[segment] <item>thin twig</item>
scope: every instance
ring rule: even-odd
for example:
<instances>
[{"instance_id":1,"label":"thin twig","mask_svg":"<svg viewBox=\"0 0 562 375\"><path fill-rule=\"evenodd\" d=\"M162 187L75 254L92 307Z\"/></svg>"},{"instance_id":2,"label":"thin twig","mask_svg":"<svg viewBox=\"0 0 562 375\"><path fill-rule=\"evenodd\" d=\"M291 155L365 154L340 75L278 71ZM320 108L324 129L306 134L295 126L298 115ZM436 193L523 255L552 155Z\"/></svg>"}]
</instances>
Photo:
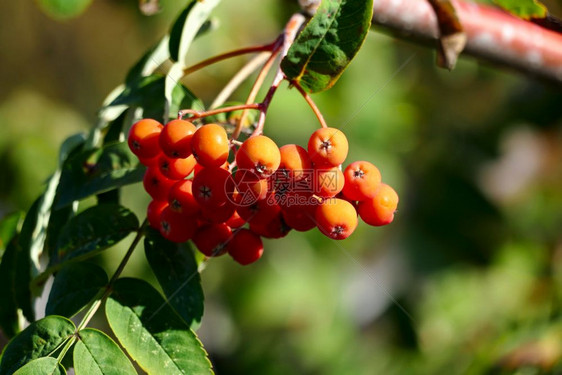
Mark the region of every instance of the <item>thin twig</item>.
<instances>
[{"instance_id":1,"label":"thin twig","mask_svg":"<svg viewBox=\"0 0 562 375\"><path fill-rule=\"evenodd\" d=\"M297 88L297 89L301 94L313 111L317 118L323 128L327 128L328 127L326 122L321 112L313 100L310 96L302 87L299 83L295 81L291 81L291 85L292 85Z\"/></svg>"},{"instance_id":2,"label":"thin twig","mask_svg":"<svg viewBox=\"0 0 562 375\"><path fill-rule=\"evenodd\" d=\"M216 115L222 113L232 112L234 111L248 109L261 110L263 104L259 103L253 103L249 104L239 105L219 108L207 111L199 111L191 109L180 110L178 113L178 119L182 119L186 115L192 115L187 119L193 120L205 117Z\"/></svg>"},{"instance_id":3,"label":"thin twig","mask_svg":"<svg viewBox=\"0 0 562 375\"><path fill-rule=\"evenodd\" d=\"M239 86L257 69L269 59L270 53L268 52L262 52L253 58L236 73L228 83L221 91L216 97L212 103L209 108L212 109L216 108L224 104L226 101Z\"/></svg>"}]
</instances>

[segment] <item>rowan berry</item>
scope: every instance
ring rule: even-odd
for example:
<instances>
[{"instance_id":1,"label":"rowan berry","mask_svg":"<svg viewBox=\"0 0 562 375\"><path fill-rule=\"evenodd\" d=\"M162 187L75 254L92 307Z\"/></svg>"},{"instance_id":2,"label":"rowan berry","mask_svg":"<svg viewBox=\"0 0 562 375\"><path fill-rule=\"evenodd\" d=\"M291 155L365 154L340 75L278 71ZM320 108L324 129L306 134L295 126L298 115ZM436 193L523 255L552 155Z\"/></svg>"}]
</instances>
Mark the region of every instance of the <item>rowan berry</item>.
<instances>
[{"instance_id":1,"label":"rowan berry","mask_svg":"<svg viewBox=\"0 0 562 375\"><path fill-rule=\"evenodd\" d=\"M238 169L234 177L235 188L241 196L241 199L249 204L253 203L259 200L266 198L268 191L268 179L260 179L252 170Z\"/></svg>"},{"instance_id":2,"label":"rowan berry","mask_svg":"<svg viewBox=\"0 0 562 375\"><path fill-rule=\"evenodd\" d=\"M226 253L226 248L233 236L231 228L223 223L221 224L207 224L197 230L192 240L199 251L208 257L214 257L222 255Z\"/></svg>"},{"instance_id":3,"label":"rowan berry","mask_svg":"<svg viewBox=\"0 0 562 375\"><path fill-rule=\"evenodd\" d=\"M158 165L161 173L165 176L171 179L175 180L179 180L183 179L189 175L193 170L196 164L196 159L192 156L185 158L171 158L166 155L162 154L158 161Z\"/></svg>"},{"instance_id":4,"label":"rowan berry","mask_svg":"<svg viewBox=\"0 0 562 375\"><path fill-rule=\"evenodd\" d=\"M298 231L304 232L312 229L316 226L315 217L316 205L303 205L305 206L300 206L298 210L294 209L286 210L282 210L282 216L285 223L290 227Z\"/></svg>"},{"instance_id":5,"label":"rowan berry","mask_svg":"<svg viewBox=\"0 0 562 375\"><path fill-rule=\"evenodd\" d=\"M193 135L191 142L192 152L198 163L205 167L219 167L227 161L230 147L226 131L220 126L216 124L208 124L199 128Z\"/></svg>"},{"instance_id":6,"label":"rowan berry","mask_svg":"<svg viewBox=\"0 0 562 375\"><path fill-rule=\"evenodd\" d=\"M288 234L291 229L284 221L282 217L280 211L278 214L271 218L267 220L255 220L251 221L249 226L251 231L265 238L277 239L284 237Z\"/></svg>"},{"instance_id":7,"label":"rowan berry","mask_svg":"<svg viewBox=\"0 0 562 375\"><path fill-rule=\"evenodd\" d=\"M227 246L227 250L231 257L237 262L242 265L248 265L258 260L263 255L263 243L261 239L258 235L247 229L240 229L234 233L233 237Z\"/></svg>"},{"instance_id":8,"label":"rowan berry","mask_svg":"<svg viewBox=\"0 0 562 375\"><path fill-rule=\"evenodd\" d=\"M223 205L219 207L212 207L214 208L206 207L201 208L201 219L208 222L213 223L222 223L226 222L230 218L231 218L235 211L235 208L232 203L228 202Z\"/></svg>"},{"instance_id":9,"label":"rowan berry","mask_svg":"<svg viewBox=\"0 0 562 375\"><path fill-rule=\"evenodd\" d=\"M238 204L236 210L241 217L250 223L255 222L266 222L274 217L280 213L281 208L277 202L274 195L269 194L266 199L260 200L250 205L242 205Z\"/></svg>"},{"instance_id":10,"label":"rowan berry","mask_svg":"<svg viewBox=\"0 0 562 375\"><path fill-rule=\"evenodd\" d=\"M172 210L169 206L163 210L160 216L160 231L163 236L170 241L179 243L184 242L192 238L197 227L197 223L195 218L181 214Z\"/></svg>"},{"instance_id":11,"label":"rowan berry","mask_svg":"<svg viewBox=\"0 0 562 375\"><path fill-rule=\"evenodd\" d=\"M359 202L358 211L361 218L367 224L374 226L380 226L389 224L393 221L395 212L399 201L399 197L393 188L382 182L376 190L374 198L373 198Z\"/></svg>"},{"instance_id":12,"label":"rowan berry","mask_svg":"<svg viewBox=\"0 0 562 375\"><path fill-rule=\"evenodd\" d=\"M345 179L343 174L341 170L337 167L333 167L328 169L316 169L314 172L313 183L314 181L314 193L319 196L325 198L332 197L341 192L344 187Z\"/></svg>"},{"instance_id":13,"label":"rowan berry","mask_svg":"<svg viewBox=\"0 0 562 375\"><path fill-rule=\"evenodd\" d=\"M273 140L263 135L259 135L248 138L240 147L236 154L236 162L239 169L244 169L253 171L261 179L265 179L272 175L278 168L280 163L281 157L279 149Z\"/></svg>"},{"instance_id":14,"label":"rowan berry","mask_svg":"<svg viewBox=\"0 0 562 375\"><path fill-rule=\"evenodd\" d=\"M158 153L157 155L149 158L145 158L140 156L137 156L138 159L141 164L147 167L157 166L162 153Z\"/></svg>"},{"instance_id":15,"label":"rowan berry","mask_svg":"<svg viewBox=\"0 0 562 375\"><path fill-rule=\"evenodd\" d=\"M328 237L333 239L340 240L347 238L353 233L358 224L357 213L352 204L344 200L336 198L331 198L324 201L317 208L315 214L315 219L318 227L321 232Z\"/></svg>"},{"instance_id":16,"label":"rowan berry","mask_svg":"<svg viewBox=\"0 0 562 375\"><path fill-rule=\"evenodd\" d=\"M128 139L128 145L132 152L138 157L149 159L159 154L161 151L159 143L159 137L163 127L164 126L157 121L152 119L142 119L134 124L129 130Z\"/></svg>"},{"instance_id":17,"label":"rowan berry","mask_svg":"<svg viewBox=\"0 0 562 375\"><path fill-rule=\"evenodd\" d=\"M319 167L329 167L338 166L342 164L347 156L349 147L347 139L341 130L334 128L320 128L313 133L310 138L308 144L308 153L312 162Z\"/></svg>"},{"instance_id":18,"label":"rowan berry","mask_svg":"<svg viewBox=\"0 0 562 375\"><path fill-rule=\"evenodd\" d=\"M168 195L171 188L176 181L170 179L166 177L160 172L158 168L154 167L148 167L144 175L143 182L144 188L151 197L155 200L163 201L167 201Z\"/></svg>"},{"instance_id":19,"label":"rowan berry","mask_svg":"<svg viewBox=\"0 0 562 375\"><path fill-rule=\"evenodd\" d=\"M159 143L162 150L169 158L187 158L192 154L191 141L196 129L195 125L188 121L177 119L169 122L165 125L159 137Z\"/></svg>"},{"instance_id":20,"label":"rowan berry","mask_svg":"<svg viewBox=\"0 0 562 375\"><path fill-rule=\"evenodd\" d=\"M366 161L356 161L347 166L344 172L345 182L343 189L343 194L351 200L358 201L373 198L377 188L381 182L381 174L377 167Z\"/></svg>"},{"instance_id":21,"label":"rowan berry","mask_svg":"<svg viewBox=\"0 0 562 375\"><path fill-rule=\"evenodd\" d=\"M206 168L197 162L193 170L193 174L194 176L198 173L203 169ZM220 168L227 170L229 170L229 164L227 160L225 163L220 166Z\"/></svg>"},{"instance_id":22,"label":"rowan berry","mask_svg":"<svg viewBox=\"0 0 562 375\"><path fill-rule=\"evenodd\" d=\"M278 173L283 173L285 177L297 181L307 177L307 171L312 170L312 163L308 154L307 150L300 146L295 144L288 144L279 148L281 159L280 164L278 169Z\"/></svg>"},{"instance_id":23,"label":"rowan berry","mask_svg":"<svg viewBox=\"0 0 562 375\"><path fill-rule=\"evenodd\" d=\"M232 193L234 186L230 172L219 167L208 167L201 170L194 178L192 187L194 196L199 205L203 207L214 208L220 207L228 202L229 197Z\"/></svg>"},{"instance_id":24,"label":"rowan berry","mask_svg":"<svg viewBox=\"0 0 562 375\"><path fill-rule=\"evenodd\" d=\"M194 215L198 213L201 209L195 198L192 190L193 180L183 180L175 183L171 188L169 192L168 199L171 209L179 213L186 215Z\"/></svg>"},{"instance_id":25,"label":"rowan berry","mask_svg":"<svg viewBox=\"0 0 562 375\"><path fill-rule=\"evenodd\" d=\"M234 228L238 228L243 226L246 222L238 213L236 210L229 219L225 222L229 227Z\"/></svg>"},{"instance_id":26,"label":"rowan berry","mask_svg":"<svg viewBox=\"0 0 562 375\"><path fill-rule=\"evenodd\" d=\"M168 206L168 202L155 200L152 200L147 207L147 219L151 227L159 231L160 225L160 216L163 210Z\"/></svg>"}]
</instances>

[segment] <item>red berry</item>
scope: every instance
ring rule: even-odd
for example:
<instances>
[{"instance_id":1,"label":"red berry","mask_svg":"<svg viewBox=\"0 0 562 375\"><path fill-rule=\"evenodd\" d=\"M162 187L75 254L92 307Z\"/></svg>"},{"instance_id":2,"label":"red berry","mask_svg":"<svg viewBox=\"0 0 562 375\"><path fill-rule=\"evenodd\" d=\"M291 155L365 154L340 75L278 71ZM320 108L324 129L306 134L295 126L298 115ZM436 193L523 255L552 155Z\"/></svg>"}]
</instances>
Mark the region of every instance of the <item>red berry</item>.
<instances>
[{"instance_id":1,"label":"red berry","mask_svg":"<svg viewBox=\"0 0 562 375\"><path fill-rule=\"evenodd\" d=\"M169 206L162 211L160 218L160 231L163 237L173 242L179 243L188 241L194 234L197 227L197 223L195 218L178 213L173 211Z\"/></svg>"},{"instance_id":2,"label":"red berry","mask_svg":"<svg viewBox=\"0 0 562 375\"><path fill-rule=\"evenodd\" d=\"M308 154L307 150L300 146L295 144L288 144L281 147L280 148L281 161L277 172L283 173L285 177L287 177L295 181L299 181L308 176L307 172L312 171L312 163Z\"/></svg>"},{"instance_id":3,"label":"red berry","mask_svg":"<svg viewBox=\"0 0 562 375\"><path fill-rule=\"evenodd\" d=\"M158 121L151 119L142 119L134 124L129 130L128 141L129 149L137 156L145 159L149 159L158 155L161 151L159 144L159 136L163 127Z\"/></svg>"},{"instance_id":4,"label":"red berry","mask_svg":"<svg viewBox=\"0 0 562 375\"><path fill-rule=\"evenodd\" d=\"M399 201L399 197L392 187L382 182L377 189L373 198L359 202L358 211L361 218L367 224L374 226L380 226L389 224L393 221L395 212Z\"/></svg>"},{"instance_id":5,"label":"red berry","mask_svg":"<svg viewBox=\"0 0 562 375\"><path fill-rule=\"evenodd\" d=\"M232 229L225 224L207 224L197 230L193 238L193 242L200 252L209 257L214 257L222 255L226 253L226 248L232 237Z\"/></svg>"},{"instance_id":6,"label":"red berry","mask_svg":"<svg viewBox=\"0 0 562 375\"><path fill-rule=\"evenodd\" d=\"M336 198L332 198L324 201L321 205L317 207L315 215L316 222L319 229L323 234L330 238L338 240L344 239L353 233L358 224L357 213L352 204L344 200Z\"/></svg>"},{"instance_id":7,"label":"red berry","mask_svg":"<svg viewBox=\"0 0 562 375\"><path fill-rule=\"evenodd\" d=\"M160 172L158 168L154 167L149 167L146 171L143 180L143 184L144 188L151 197L155 200L163 201L167 201L168 196L169 192L175 181L167 178Z\"/></svg>"},{"instance_id":8,"label":"red berry","mask_svg":"<svg viewBox=\"0 0 562 375\"><path fill-rule=\"evenodd\" d=\"M230 254L235 261L242 265L248 265L258 260L263 255L263 244L261 239L258 235L247 229L239 229L234 235L232 239L227 246L228 253Z\"/></svg>"},{"instance_id":9,"label":"red berry","mask_svg":"<svg viewBox=\"0 0 562 375\"><path fill-rule=\"evenodd\" d=\"M260 200L250 205L237 205L236 210L240 216L244 219L249 222L267 222L280 213L281 209L275 198L274 194L269 194L266 199Z\"/></svg>"},{"instance_id":10,"label":"red berry","mask_svg":"<svg viewBox=\"0 0 562 375\"><path fill-rule=\"evenodd\" d=\"M168 202L172 210L185 215L196 215L200 211L200 207L195 199L193 195L192 188L193 180L183 180L175 183L171 188L168 197Z\"/></svg>"},{"instance_id":11,"label":"red berry","mask_svg":"<svg viewBox=\"0 0 562 375\"><path fill-rule=\"evenodd\" d=\"M233 214L226 222L227 225L232 228L238 228L243 226L246 222L238 213L236 210Z\"/></svg>"},{"instance_id":12,"label":"red berry","mask_svg":"<svg viewBox=\"0 0 562 375\"><path fill-rule=\"evenodd\" d=\"M282 215L284 222L290 227L298 231L304 232L313 229L316 225L315 217L316 205L304 205L306 206L301 206L300 210L283 210Z\"/></svg>"},{"instance_id":13,"label":"red berry","mask_svg":"<svg viewBox=\"0 0 562 375\"><path fill-rule=\"evenodd\" d=\"M193 193L196 200L201 207L216 208L226 204L229 200L229 196L233 193L234 186L230 172L219 167L207 167L200 171L193 179Z\"/></svg>"},{"instance_id":14,"label":"red berry","mask_svg":"<svg viewBox=\"0 0 562 375\"><path fill-rule=\"evenodd\" d=\"M151 227L155 229L159 230L160 226L160 216L163 210L168 206L168 202L162 201L152 200L149 204L147 208L147 219Z\"/></svg>"},{"instance_id":15,"label":"red berry","mask_svg":"<svg viewBox=\"0 0 562 375\"><path fill-rule=\"evenodd\" d=\"M201 219L208 222L213 223L223 223L227 221L235 213L235 209L232 203L228 202L223 205L219 207L207 208L209 207L203 207L201 211Z\"/></svg>"},{"instance_id":16,"label":"red berry","mask_svg":"<svg viewBox=\"0 0 562 375\"><path fill-rule=\"evenodd\" d=\"M175 119L167 123L163 129L159 137L159 143L162 150L169 158L186 158L190 156L192 152L191 147L191 140L197 128L191 122L179 119Z\"/></svg>"},{"instance_id":17,"label":"red berry","mask_svg":"<svg viewBox=\"0 0 562 375\"><path fill-rule=\"evenodd\" d=\"M250 222L250 230L255 233L263 237L268 238L276 239L281 238L286 236L291 229L282 219L281 213L279 213L272 218L267 220L257 221L255 220Z\"/></svg>"}]
</instances>

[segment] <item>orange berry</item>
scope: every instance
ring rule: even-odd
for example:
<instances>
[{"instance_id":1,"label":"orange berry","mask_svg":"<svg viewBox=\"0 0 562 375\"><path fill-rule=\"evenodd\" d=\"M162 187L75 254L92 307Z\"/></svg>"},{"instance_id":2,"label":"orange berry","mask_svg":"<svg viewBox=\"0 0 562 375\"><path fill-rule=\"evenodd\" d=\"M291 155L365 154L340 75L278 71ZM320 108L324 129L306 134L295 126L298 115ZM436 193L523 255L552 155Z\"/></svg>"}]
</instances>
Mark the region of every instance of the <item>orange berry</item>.
<instances>
[{"instance_id":1,"label":"orange berry","mask_svg":"<svg viewBox=\"0 0 562 375\"><path fill-rule=\"evenodd\" d=\"M147 167L156 166L158 165L158 162L162 154L163 153L158 153L157 155L149 158L145 158L140 156L137 156L138 159L141 164Z\"/></svg>"},{"instance_id":2,"label":"orange berry","mask_svg":"<svg viewBox=\"0 0 562 375\"><path fill-rule=\"evenodd\" d=\"M251 205L242 205L238 204L236 210L241 217L250 223L255 222L266 222L274 217L280 213L281 207L278 205L274 195L269 194L266 199L259 200Z\"/></svg>"},{"instance_id":3,"label":"orange berry","mask_svg":"<svg viewBox=\"0 0 562 375\"><path fill-rule=\"evenodd\" d=\"M341 192L344 187L345 179L343 174L338 167L334 167L327 169L316 169L314 173L314 193L319 196L324 198L328 198L332 197Z\"/></svg>"},{"instance_id":4,"label":"orange berry","mask_svg":"<svg viewBox=\"0 0 562 375\"><path fill-rule=\"evenodd\" d=\"M237 262L242 265L248 265L258 260L263 255L263 243L261 239L258 235L247 229L241 229L234 233L233 237L227 246L227 250L231 257Z\"/></svg>"},{"instance_id":5,"label":"orange berry","mask_svg":"<svg viewBox=\"0 0 562 375\"><path fill-rule=\"evenodd\" d=\"M201 126L194 134L191 141L192 151L198 163L205 167L219 167L227 161L230 147L227 134L223 127L216 124L209 124Z\"/></svg>"},{"instance_id":6,"label":"orange berry","mask_svg":"<svg viewBox=\"0 0 562 375\"><path fill-rule=\"evenodd\" d=\"M389 224L393 221L395 212L399 201L398 195L393 188L386 184L381 183L377 189L373 198L359 202L358 211L361 218L365 223L374 226L380 226Z\"/></svg>"},{"instance_id":7,"label":"orange berry","mask_svg":"<svg viewBox=\"0 0 562 375\"><path fill-rule=\"evenodd\" d=\"M147 219L149 223L152 228L159 230L160 226L160 217L163 210L168 206L168 202L162 201L152 200L147 207Z\"/></svg>"},{"instance_id":8,"label":"orange berry","mask_svg":"<svg viewBox=\"0 0 562 375\"><path fill-rule=\"evenodd\" d=\"M236 162L239 169L245 169L254 172L261 179L267 178L275 173L279 166L281 158L279 149L273 140L263 135L259 135L248 138L240 147L236 154Z\"/></svg>"},{"instance_id":9,"label":"orange berry","mask_svg":"<svg viewBox=\"0 0 562 375\"><path fill-rule=\"evenodd\" d=\"M193 195L192 188L193 180L183 180L175 183L171 188L168 197L168 202L172 210L185 215L195 215L200 211L200 207L195 199Z\"/></svg>"},{"instance_id":10,"label":"orange berry","mask_svg":"<svg viewBox=\"0 0 562 375\"><path fill-rule=\"evenodd\" d=\"M171 188L175 181L167 178L160 172L158 168L154 167L149 167L146 171L143 178L143 184L144 188L151 197L155 200L163 201L167 201L168 195Z\"/></svg>"},{"instance_id":11,"label":"orange berry","mask_svg":"<svg viewBox=\"0 0 562 375\"><path fill-rule=\"evenodd\" d=\"M197 231L193 237L193 242L199 251L208 257L214 257L222 255L226 253L226 248L232 237L232 229L225 224L207 224L197 230Z\"/></svg>"},{"instance_id":12,"label":"orange berry","mask_svg":"<svg viewBox=\"0 0 562 375\"><path fill-rule=\"evenodd\" d=\"M192 155L186 158L171 158L163 154L158 161L158 165L161 173L165 176L171 179L175 180L179 180L183 179L189 175L193 170L196 164L196 161Z\"/></svg>"},{"instance_id":13,"label":"orange berry","mask_svg":"<svg viewBox=\"0 0 562 375\"><path fill-rule=\"evenodd\" d=\"M345 182L343 189L343 194L352 201L360 201L374 197L376 189L381 182L381 174L377 167L366 161L356 161L347 166L344 172Z\"/></svg>"},{"instance_id":14,"label":"orange berry","mask_svg":"<svg viewBox=\"0 0 562 375\"><path fill-rule=\"evenodd\" d=\"M157 121L152 119L142 119L134 124L129 130L128 139L128 145L132 152L137 156L145 159L149 159L158 155L161 151L159 143L159 136L164 126Z\"/></svg>"},{"instance_id":15,"label":"orange berry","mask_svg":"<svg viewBox=\"0 0 562 375\"><path fill-rule=\"evenodd\" d=\"M319 167L329 167L338 166L342 164L347 156L348 152L348 142L346 137L341 130L334 128L320 128L313 133L310 138L308 144L308 153L312 162Z\"/></svg>"},{"instance_id":16,"label":"orange berry","mask_svg":"<svg viewBox=\"0 0 562 375\"><path fill-rule=\"evenodd\" d=\"M332 239L341 240L350 236L358 225L357 213L352 204L345 200L336 198L326 199L316 210L315 215L316 222L319 229L323 234Z\"/></svg>"},{"instance_id":17,"label":"orange berry","mask_svg":"<svg viewBox=\"0 0 562 375\"><path fill-rule=\"evenodd\" d=\"M194 177L192 186L194 197L201 207L216 208L226 204L234 188L232 178L230 172L219 167L208 167L203 169Z\"/></svg>"},{"instance_id":18,"label":"orange berry","mask_svg":"<svg viewBox=\"0 0 562 375\"><path fill-rule=\"evenodd\" d=\"M194 168L193 173L194 176L198 173L203 169L206 168L197 162ZM227 160L225 163L220 166L220 168L227 170L229 170L229 164Z\"/></svg>"},{"instance_id":19,"label":"orange berry","mask_svg":"<svg viewBox=\"0 0 562 375\"><path fill-rule=\"evenodd\" d=\"M191 141L196 129L195 125L188 121L177 119L169 122L165 125L159 137L159 143L162 150L169 158L187 158L192 154L191 145Z\"/></svg>"},{"instance_id":20,"label":"orange berry","mask_svg":"<svg viewBox=\"0 0 562 375\"><path fill-rule=\"evenodd\" d=\"M172 210L169 206L162 211L160 218L160 231L163 237L173 242L179 243L188 241L194 234L197 227L197 223L195 218L181 214Z\"/></svg>"},{"instance_id":21,"label":"orange berry","mask_svg":"<svg viewBox=\"0 0 562 375\"><path fill-rule=\"evenodd\" d=\"M297 181L307 177L306 171L310 171L312 168L312 163L308 154L307 150L300 146L295 144L288 144L279 148L281 159L278 171L282 173L287 177Z\"/></svg>"}]
</instances>

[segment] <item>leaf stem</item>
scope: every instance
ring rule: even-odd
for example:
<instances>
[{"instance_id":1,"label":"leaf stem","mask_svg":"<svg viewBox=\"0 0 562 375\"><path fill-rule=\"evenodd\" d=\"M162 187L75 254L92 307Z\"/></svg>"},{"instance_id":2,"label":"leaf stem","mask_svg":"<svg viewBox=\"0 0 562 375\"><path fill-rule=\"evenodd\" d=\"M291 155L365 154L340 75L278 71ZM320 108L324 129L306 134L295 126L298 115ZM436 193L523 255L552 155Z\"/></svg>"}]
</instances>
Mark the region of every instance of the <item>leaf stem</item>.
<instances>
[{"instance_id":1,"label":"leaf stem","mask_svg":"<svg viewBox=\"0 0 562 375\"><path fill-rule=\"evenodd\" d=\"M302 87L299 83L295 81L291 81L291 85L292 85L297 88L297 89L306 101L313 111L317 118L323 128L327 128L328 127L326 122L321 112L313 100L310 96Z\"/></svg>"},{"instance_id":2,"label":"leaf stem","mask_svg":"<svg viewBox=\"0 0 562 375\"><path fill-rule=\"evenodd\" d=\"M257 46L243 48L227 52L204 60L190 67L185 68L183 72L184 76L190 74L196 71L213 64L230 58L246 54L260 52L272 51L278 43L278 38L273 42L269 44Z\"/></svg>"},{"instance_id":3,"label":"leaf stem","mask_svg":"<svg viewBox=\"0 0 562 375\"><path fill-rule=\"evenodd\" d=\"M252 103L248 104L232 106L219 108L207 111L199 111L191 109L180 110L178 113L178 119L182 119L186 115L192 115L187 119L193 120L205 117L216 115L222 113L230 112L240 110L248 109L261 110L262 104L260 103Z\"/></svg>"},{"instance_id":4,"label":"leaf stem","mask_svg":"<svg viewBox=\"0 0 562 375\"><path fill-rule=\"evenodd\" d=\"M65 356L68 351L76 341L77 339L76 334L75 334L69 338L66 342L64 346L59 354L56 359L59 363L63 360Z\"/></svg>"}]
</instances>

